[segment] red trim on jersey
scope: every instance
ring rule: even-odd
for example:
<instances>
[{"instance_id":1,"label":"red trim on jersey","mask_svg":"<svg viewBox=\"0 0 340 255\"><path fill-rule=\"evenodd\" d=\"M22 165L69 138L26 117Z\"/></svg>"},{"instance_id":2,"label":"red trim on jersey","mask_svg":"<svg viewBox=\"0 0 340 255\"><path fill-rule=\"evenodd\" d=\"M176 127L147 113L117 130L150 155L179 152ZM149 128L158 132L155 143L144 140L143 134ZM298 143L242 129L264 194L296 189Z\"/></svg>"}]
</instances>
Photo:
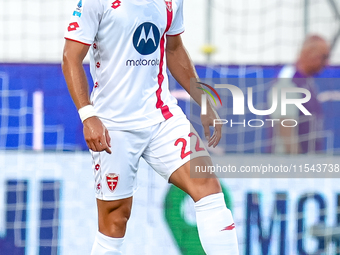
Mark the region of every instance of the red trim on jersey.
<instances>
[{"instance_id":1,"label":"red trim on jersey","mask_svg":"<svg viewBox=\"0 0 340 255\"><path fill-rule=\"evenodd\" d=\"M159 87L156 92L157 99L156 108L161 110L163 116L166 120L172 117L173 115L170 111L168 106L163 104L164 103L161 98L162 86L163 80L164 82L163 67L164 62L165 46L165 37L166 33L170 28L172 21L173 17L172 12L170 12L166 7L167 13L167 25L164 33L161 39L160 44L160 49L161 53L159 69L158 80Z\"/></svg>"},{"instance_id":2,"label":"red trim on jersey","mask_svg":"<svg viewBox=\"0 0 340 255\"><path fill-rule=\"evenodd\" d=\"M177 34L173 35L166 34L168 35L166 36L176 36L180 35L184 33L184 31L181 32Z\"/></svg>"},{"instance_id":3,"label":"red trim on jersey","mask_svg":"<svg viewBox=\"0 0 340 255\"><path fill-rule=\"evenodd\" d=\"M89 46L91 46L91 44L89 44L79 41L65 37L65 39L76 42Z\"/></svg>"}]
</instances>

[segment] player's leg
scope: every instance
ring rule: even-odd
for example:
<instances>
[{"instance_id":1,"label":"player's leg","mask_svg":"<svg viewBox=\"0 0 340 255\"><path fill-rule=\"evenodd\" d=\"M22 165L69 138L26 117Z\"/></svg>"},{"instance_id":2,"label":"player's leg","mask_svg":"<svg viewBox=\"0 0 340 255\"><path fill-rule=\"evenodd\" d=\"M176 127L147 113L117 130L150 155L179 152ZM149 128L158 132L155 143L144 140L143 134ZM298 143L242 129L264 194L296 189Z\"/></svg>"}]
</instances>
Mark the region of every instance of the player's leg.
<instances>
[{"instance_id":1,"label":"player's leg","mask_svg":"<svg viewBox=\"0 0 340 255\"><path fill-rule=\"evenodd\" d=\"M126 230L126 225L131 213L132 201L132 197L127 198L114 201L106 201L97 199L98 217L98 224L99 232L105 235L112 237L119 238L124 237Z\"/></svg>"},{"instance_id":2,"label":"player's leg","mask_svg":"<svg viewBox=\"0 0 340 255\"><path fill-rule=\"evenodd\" d=\"M202 173L202 178L190 178L190 166L211 166L212 164L210 157L199 157L191 160L180 167L171 175L169 181L173 184L180 188L192 197L195 203L197 225L200 239L206 254L211 255L221 255L225 254L232 255L238 255L238 245L235 226L231 212L226 206L219 182L216 178L211 178L210 173Z\"/></svg>"},{"instance_id":3,"label":"player's leg","mask_svg":"<svg viewBox=\"0 0 340 255\"><path fill-rule=\"evenodd\" d=\"M215 176L208 172L204 173L199 173L201 178L191 178L190 173L190 165L203 166L211 166L212 164L211 158L208 156L203 156L192 159L181 166L175 171L171 175L168 181L184 191L191 196L194 201L195 202L208 195L222 192L221 187L219 182Z\"/></svg>"},{"instance_id":4,"label":"player's leg","mask_svg":"<svg viewBox=\"0 0 340 255\"><path fill-rule=\"evenodd\" d=\"M156 129L152 138L151 142L144 152L143 157L160 175L180 188L192 197L195 202L198 229L201 242L205 252L209 255L234 255L238 254L238 248L235 228L232 216L230 210L226 208L223 194L218 180L209 173L202 173L201 178L190 178L190 165L195 166L212 166L210 157L201 140L184 115L175 116L164 122Z\"/></svg>"},{"instance_id":5,"label":"player's leg","mask_svg":"<svg viewBox=\"0 0 340 255\"><path fill-rule=\"evenodd\" d=\"M98 230L92 250L91 255L121 255L121 248L123 244L126 230L126 225L128 220L130 216L132 204L132 197L127 198L114 201L106 201L98 199L97 198L98 217Z\"/></svg>"},{"instance_id":6,"label":"player's leg","mask_svg":"<svg viewBox=\"0 0 340 255\"><path fill-rule=\"evenodd\" d=\"M108 131L111 138L111 147L112 155L105 152L92 152L93 160L93 167L95 175L95 187L97 200L98 216L98 230L92 250L91 255L115 255L122 254L122 246L126 230L126 225L130 215L132 203L132 198L133 194L136 189L136 174L140 157L150 138L149 137L148 129L136 131Z\"/></svg>"}]
</instances>

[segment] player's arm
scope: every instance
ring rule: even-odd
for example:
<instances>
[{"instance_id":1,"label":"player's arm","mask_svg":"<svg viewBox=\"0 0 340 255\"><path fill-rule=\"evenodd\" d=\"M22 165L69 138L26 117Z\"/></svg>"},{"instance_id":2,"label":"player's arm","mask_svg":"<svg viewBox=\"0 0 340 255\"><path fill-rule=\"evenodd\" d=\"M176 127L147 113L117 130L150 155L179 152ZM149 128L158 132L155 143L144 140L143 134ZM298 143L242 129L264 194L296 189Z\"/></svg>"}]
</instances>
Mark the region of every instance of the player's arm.
<instances>
[{"instance_id":1,"label":"player's arm","mask_svg":"<svg viewBox=\"0 0 340 255\"><path fill-rule=\"evenodd\" d=\"M85 73L83 66L83 61L88 51L90 46L69 40L66 39L64 49L62 67L66 82L72 99L78 110L85 106L90 105L89 92L89 88ZM93 151L105 151L111 154L110 145L110 138L107 130L100 120L95 116L83 120L84 128L84 137L89 148Z\"/></svg>"},{"instance_id":2,"label":"player's arm","mask_svg":"<svg viewBox=\"0 0 340 255\"><path fill-rule=\"evenodd\" d=\"M199 79L196 72L193 64L184 46L180 34L175 36L167 36L166 55L167 61L167 65L170 71L173 76L177 81L190 95L200 106L201 104L201 96L204 92L199 89L190 89L190 80L193 79L198 81ZM216 147L219 142L221 138L221 133L222 125L215 125L214 133L211 137L209 127L214 125L214 119L220 119L217 113L208 100L207 109L207 115L201 115L202 124L204 128L205 136L209 142L208 141L208 146ZM201 85L197 83L194 87L201 87Z\"/></svg>"}]
</instances>

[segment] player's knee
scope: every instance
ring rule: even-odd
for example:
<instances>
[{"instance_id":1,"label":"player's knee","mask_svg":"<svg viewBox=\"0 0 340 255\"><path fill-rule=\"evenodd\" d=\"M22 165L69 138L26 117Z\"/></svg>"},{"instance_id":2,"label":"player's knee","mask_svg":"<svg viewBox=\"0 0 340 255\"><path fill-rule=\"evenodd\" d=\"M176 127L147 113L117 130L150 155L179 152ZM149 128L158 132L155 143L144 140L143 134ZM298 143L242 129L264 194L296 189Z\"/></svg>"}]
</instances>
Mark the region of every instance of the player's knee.
<instances>
[{"instance_id":1,"label":"player's knee","mask_svg":"<svg viewBox=\"0 0 340 255\"><path fill-rule=\"evenodd\" d=\"M99 228L100 232L107 236L116 237L122 237L125 235L126 225L130 217L131 212L132 198L125 199L119 200L109 202L105 201L98 200L99 216L98 218L99 222Z\"/></svg>"},{"instance_id":2,"label":"player's knee","mask_svg":"<svg viewBox=\"0 0 340 255\"><path fill-rule=\"evenodd\" d=\"M194 180L192 184L190 186L188 190L189 191L189 195L195 200L193 201L197 201L206 196L217 193L222 192L221 187L219 182L218 179L214 178L204 178L200 179L192 179Z\"/></svg>"},{"instance_id":3,"label":"player's knee","mask_svg":"<svg viewBox=\"0 0 340 255\"><path fill-rule=\"evenodd\" d=\"M126 225L126 224L129 219L131 214L131 210L130 206L121 205L120 207L113 210L109 213L110 215L111 220L112 218L112 223L116 225L120 225L122 226Z\"/></svg>"},{"instance_id":4,"label":"player's knee","mask_svg":"<svg viewBox=\"0 0 340 255\"><path fill-rule=\"evenodd\" d=\"M117 217L113 217L111 221L111 224L113 228L124 229L126 228L126 225L129 219L129 215L128 217L125 215L121 215Z\"/></svg>"},{"instance_id":5,"label":"player's knee","mask_svg":"<svg viewBox=\"0 0 340 255\"><path fill-rule=\"evenodd\" d=\"M198 191L204 191L202 190L212 191L220 191L221 189L220 183L219 182L217 178L206 178L202 179L196 179L197 181L194 186L195 186ZM214 193L216 192L212 192Z\"/></svg>"},{"instance_id":6,"label":"player's knee","mask_svg":"<svg viewBox=\"0 0 340 255\"><path fill-rule=\"evenodd\" d=\"M110 211L104 221L100 221L99 226L100 231L107 236L119 238L124 236L125 234L127 223L130 217L130 210L127 208L118 208L118 209Z\"/></svg>"}]
</instances>

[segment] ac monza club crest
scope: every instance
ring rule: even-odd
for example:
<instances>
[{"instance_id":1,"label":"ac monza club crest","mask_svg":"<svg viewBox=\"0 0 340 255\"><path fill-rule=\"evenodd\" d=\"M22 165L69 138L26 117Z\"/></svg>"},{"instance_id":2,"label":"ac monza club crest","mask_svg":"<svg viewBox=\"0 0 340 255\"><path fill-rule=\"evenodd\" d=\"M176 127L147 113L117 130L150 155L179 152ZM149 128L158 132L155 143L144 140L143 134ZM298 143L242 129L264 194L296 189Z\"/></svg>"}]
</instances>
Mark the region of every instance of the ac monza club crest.
<instances>
[{"instance_id":1,"label":"ac monza club crest","mask_svg":"<svg viewBox=\"0 0 340 255\"><path fill-rule=\"evenodd\" d=\"M172 12L172 0L165 0L166 5L169 12Z\"/></svg>"},{"instance_id":2,"label":"ac monza club crest","mask_svg":"<svg viewBox=\"0 0 340 255\"><path fill-rule=\"evenodd\" d=\"M108 187L111 192L115 192L114 191L116 188L118 183L119 177L120 176L114 173L110 173L106 175L106 180Z\"/></svg>"}]
</instances>

